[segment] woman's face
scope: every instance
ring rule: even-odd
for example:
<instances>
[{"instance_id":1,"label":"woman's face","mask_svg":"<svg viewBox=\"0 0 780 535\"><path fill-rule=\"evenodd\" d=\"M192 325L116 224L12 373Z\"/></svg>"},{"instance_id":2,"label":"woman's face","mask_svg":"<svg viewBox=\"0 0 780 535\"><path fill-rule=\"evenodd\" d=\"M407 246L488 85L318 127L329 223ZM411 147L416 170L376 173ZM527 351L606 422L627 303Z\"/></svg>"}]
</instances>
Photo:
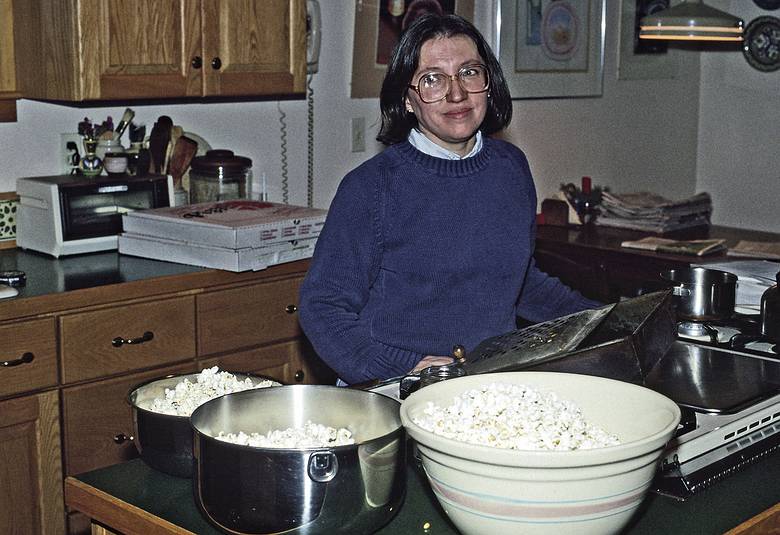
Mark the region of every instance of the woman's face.
<instances>
[{"instance_id":1,"label":"woman's face","mask_svg":"<svg viewBox=\"0 0 780 535\"><path fill-rule=\"evenodd\" d=\"M424 103L415 89L408 89L405 103L407 110L415 114L421 132L438 145L464 156L474 147L475 135L485 116L487 109L487 92L477 93L466 93L457 81L452 81L450 93L444 100L431 103ZM475 43L467 36L460 35L446 38L435 38L427 41L421 46L419 65L410 83L416 86L421 75L433 71L437 71L449 75L456 75L463 66L485 62L478 53Z\"/></svg>"}]
</instances>

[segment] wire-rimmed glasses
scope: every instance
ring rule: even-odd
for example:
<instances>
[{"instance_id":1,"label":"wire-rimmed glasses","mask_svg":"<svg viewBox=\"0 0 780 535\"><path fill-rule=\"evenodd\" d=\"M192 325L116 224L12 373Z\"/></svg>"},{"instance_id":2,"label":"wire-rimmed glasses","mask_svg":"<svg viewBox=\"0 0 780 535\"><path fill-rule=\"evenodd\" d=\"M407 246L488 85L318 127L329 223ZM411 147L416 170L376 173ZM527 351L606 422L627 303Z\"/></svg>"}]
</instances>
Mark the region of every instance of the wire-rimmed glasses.
<instances>
[{"instance_id":1,"label":"wire-rimmed glasses","mask_svg":"<svg viewBox=\"0 0 780 535\"><path fill-rule=\"evenodd\" d=\"M487 91L489 87L489 76L486 66L482 64L474 64L461 67L456 75L451 75L438 71L433 71L425 73L420 76L416 85L411 84L408 86L416 91L424 103L433 103L443 100L450 94L452 87L452 82L457 79L463 91L470 93L481 93Z\"/></svg>"}]
</instances>

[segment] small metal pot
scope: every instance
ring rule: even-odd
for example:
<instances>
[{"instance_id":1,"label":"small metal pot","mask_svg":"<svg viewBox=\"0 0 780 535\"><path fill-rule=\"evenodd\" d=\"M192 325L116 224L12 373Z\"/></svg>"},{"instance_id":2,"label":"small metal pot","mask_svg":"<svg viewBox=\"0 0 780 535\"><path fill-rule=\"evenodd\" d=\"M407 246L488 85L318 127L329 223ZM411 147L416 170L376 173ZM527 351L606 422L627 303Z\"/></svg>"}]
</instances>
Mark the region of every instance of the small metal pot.
<instances>
[{"instance_id":1,"label":"small metal pot","mask_svg":"<svg viewBox=\"0 0 780 535\"><path fill-rule=\"evenodd\" d=\"M661 273L661 278L674 284L673 293L680 299L676 300L677 318L696 321L708 321L724 319L733 315L736 297L736 288L738 277L734 274L723 271L698 267L690 268L669 270Z\"/></svg>"},{"instance_id":2,"label":"small metal pot","mask_svg":"<svg viewBox=\"0 0 780 535\"><path fill-rule=\"evenodd\" d=\"M769 340L775 343L780 343L780 289L780 271L776 275L777 283L765 291L762 295L760 307L761 334Z\"/></svg>"},{"instance_id":3,"label":"small metal pot","mask_svg":"<svg viewBox=\"0 0 780 535\"><path fill-rule=\"evenodd\" d=\"M127 399L133 410L134 442L141 457L152 468L174 476L188 478L194 474L192 451L193 447L192 432L188 417L154 412L148 409L155 398L164 398L166 389L173 389L177 384L185 379L196 382L198 373L172 375L147 381L136 386L129 392ZM242 373L230 372L240 380L250 377L256 384L269 378Z\"/></svg>"},{"instance_id":4,"label":"small metal pot","mask_svg":"<svg viewBox=\"0 0 780 535\"><path fill-rule=\"evenodd\" d=\"M194 489L197 504L208 520L226 532L261 534L279 533L300 534L372 533L388 522L397 511L405 493L405 437L396 400L373 392L328 386L294 385L230 394L207 402L193 412L190 421L194 431L194 451L196 459L196 482ZM219 433L262 433L305 425L307 421L336 428L347 427L353 434L356 444L336 447L288 449L264 448L239 445L216 439Z\"/></svg>"}]
</instances>

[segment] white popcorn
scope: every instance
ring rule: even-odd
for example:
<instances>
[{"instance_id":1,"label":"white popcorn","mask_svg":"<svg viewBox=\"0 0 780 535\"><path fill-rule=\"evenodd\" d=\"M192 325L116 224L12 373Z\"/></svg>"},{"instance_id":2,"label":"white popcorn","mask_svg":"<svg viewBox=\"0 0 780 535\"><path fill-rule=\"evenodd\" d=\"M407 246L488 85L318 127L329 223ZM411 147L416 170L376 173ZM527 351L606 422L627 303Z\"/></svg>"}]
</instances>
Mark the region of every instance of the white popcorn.
<instances>
[{"instance_id":1,"label":"white popcorn","mask_svg":"<svg viewBox=\"0 0 780 535\"><path fill-rule=\"evenodd\" d=\"M253 447L276 448L299 449L342 446L354 444L355 442L351 432L345 428L337 429L308 421L303 427L289 428L282 430L273 430L264 435L259 433L252 433L248 434L243 432L233 433L220 432L216 438L223 441Z\"/></svg>"},{"instance_id":2,"label":"white popcorn","mask_svg":"<svg viewBox=\"0 0 780 535\"><path fill-rule=\"evenodd\" d=\"M562 451L597 448L620 444L619 439L598 427L586 422L578 406L568 401L560 400L553 392L542 392L523 385L492 383L477 389L469 390L454 398L451 406L441 407L429 401L422 415L413 419L417 425L438 435L463 442L500 448L523 450L549 450Z\"/></svg>"},{"instance_id":3,"label":"white popcorn","mask_svg":"<svg viewBox=\"0 0 780 535\"><path fill-rule=\"evenodd\" d=\"M177 383L173 389L166 388L164 398L155 398L151 403L148 410L159 413L172 415L189 417L198 406L210 400L225 394L258 388L277 386L281 384L267 379L255 384L251 378L240 380L230 372L221 371L215 366L211 368L202 370L196 377L196 382L192 382L187 378Z\"/></svg>"}]
</instances>

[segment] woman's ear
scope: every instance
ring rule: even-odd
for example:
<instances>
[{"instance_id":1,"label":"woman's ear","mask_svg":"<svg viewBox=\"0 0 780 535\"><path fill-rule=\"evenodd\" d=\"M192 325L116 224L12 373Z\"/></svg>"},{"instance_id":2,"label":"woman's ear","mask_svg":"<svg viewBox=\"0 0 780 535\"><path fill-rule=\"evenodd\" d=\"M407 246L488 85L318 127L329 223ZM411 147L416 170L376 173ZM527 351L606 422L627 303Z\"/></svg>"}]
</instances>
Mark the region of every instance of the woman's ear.
<instances>
[{"instance_id":1,"label":"woman's ear","mask_svg":"<svg viewBox=\"0 0 780 535\"><path fill-rule=\"evenodd\" d=\"M410 101L407 96L405 99L405 107L406 111L413 114L414 112L414 110L411 105Z\"/></svg>"}]
</instances>

